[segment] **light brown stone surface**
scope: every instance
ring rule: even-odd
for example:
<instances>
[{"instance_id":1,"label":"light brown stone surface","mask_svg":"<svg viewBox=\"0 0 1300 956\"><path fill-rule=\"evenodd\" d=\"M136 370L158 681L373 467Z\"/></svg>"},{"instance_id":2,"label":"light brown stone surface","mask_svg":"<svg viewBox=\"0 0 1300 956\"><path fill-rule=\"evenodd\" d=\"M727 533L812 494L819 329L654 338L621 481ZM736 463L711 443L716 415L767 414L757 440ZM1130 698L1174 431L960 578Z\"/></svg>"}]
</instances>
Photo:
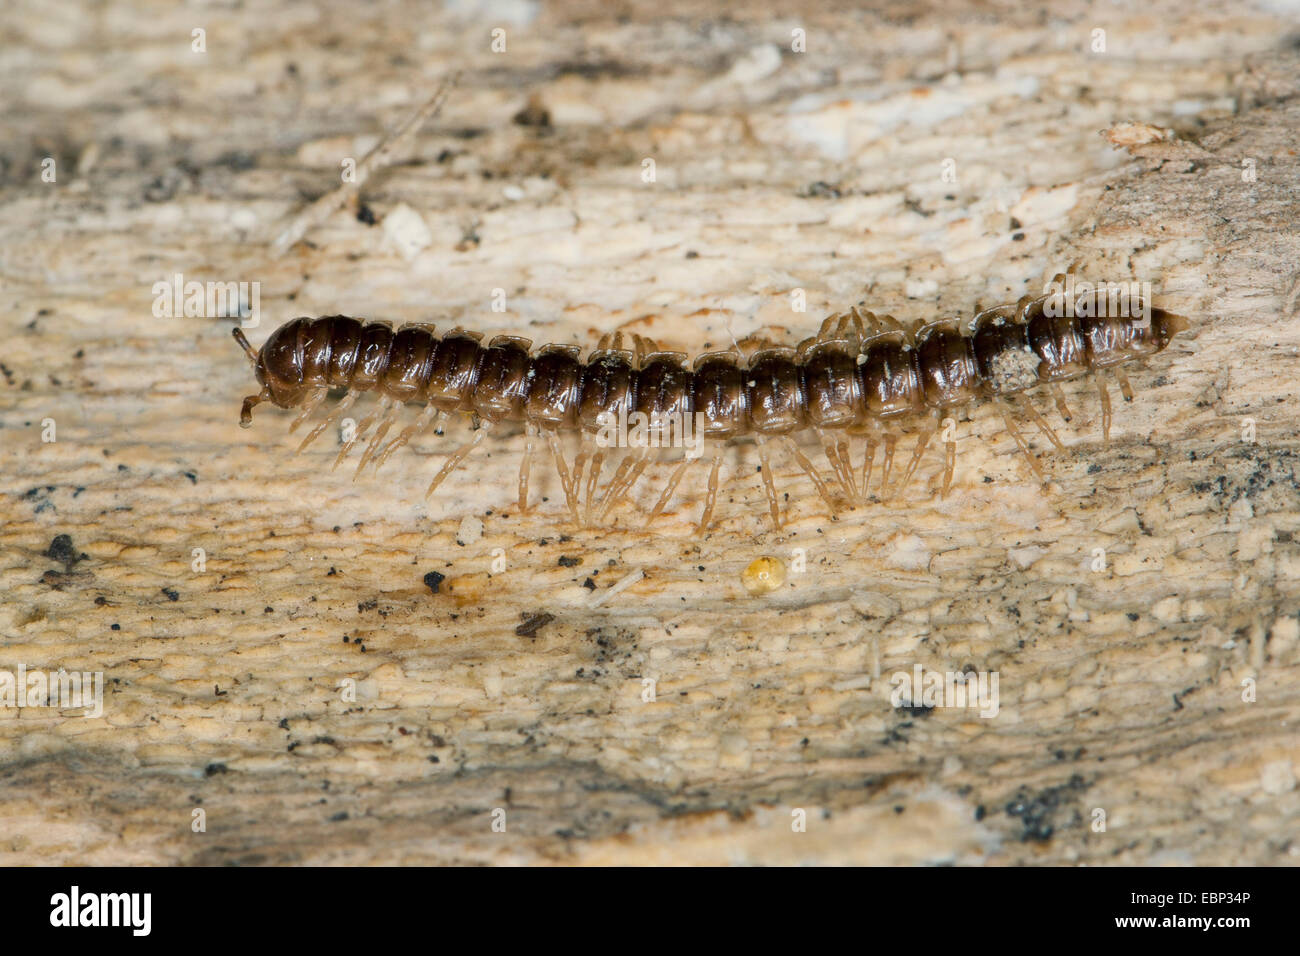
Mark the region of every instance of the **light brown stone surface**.
<instances>
[{"instance_id":1,"label":"light brown stone surface","mask_svg":"<svg viewBox=\"0 0 1300 956\"><path fill-rule=\"evenodd\" d=\"M1262 7L1059 3L1051 14L996 4L805 5L799 17L671 0L612 12L602 4L262 4L234 8L19 1L0 12L0 492L0 667L102 671L108 683L100 719L0 707L0 863L1293 863L1299 852L1300 513L1296 506L1298 53L1289 22ZM538 469L541 506L521 517L513 499L521 436L497 436L427 504L421 494L452 437L423 440L375 477L328 471L332 441L294 458L287 413L259 407L252 432L237 428L238 403L253 382L224 317L155 318L153 284L170 278L261 283L259 343L283 319L340 312L585 344L619 326L692 353L758 332L789 343L812 333L824 312L860 300L913 321L1016 299L1071 262L1092 278L1151 280L1161 303L1192 317L1192 329L1133 378L1140 400L1118 405L1111 447L1102 448L1092 388L1073 383L1067 455L1044 454L1054 485L1042 496L987 408L960 423L956 493L937 498L934 454L904 500L830 516L788 461L777 467L789 526L770 531L752 447L737 448L717 530L697 539L698 473L650 534L625 507L612 528L578 529L565 522L555 479ZM404 161L364 186L372 227L341 211L280 260L267 247L291 215L325 190L456 67L462 84ZM890 676L916 666L998 672L998 716L941 708L915 715L890 706ZM800 548L808 564L774 593L751 598L739 575L760 554L793 563ZM87 557L68 566L44 555L60 533ZM550 129L512 121L531 98L550 112ZM533 613L553 615L530 639L514 629ZM644 510L667 473L662 466L636 495ZM465 516L482 519L482 537L457 545ZM644 577L597 607L592 599L638 572ZM421 581L429 570L448 576L436 596ZM806 290L807 313L791 312L791 290ZM506 53L488 49L496 26L506 29Z\"/></svg>"}]
</instances>

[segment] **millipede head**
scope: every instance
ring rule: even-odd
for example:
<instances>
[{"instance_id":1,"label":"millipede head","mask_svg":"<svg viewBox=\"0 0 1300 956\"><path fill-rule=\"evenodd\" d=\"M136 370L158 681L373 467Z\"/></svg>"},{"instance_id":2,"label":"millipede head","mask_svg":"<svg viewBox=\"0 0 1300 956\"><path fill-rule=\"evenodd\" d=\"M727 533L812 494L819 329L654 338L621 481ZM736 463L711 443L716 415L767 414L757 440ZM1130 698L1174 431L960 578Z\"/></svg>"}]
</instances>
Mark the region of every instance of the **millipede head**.
<instances>
[{"instance_id":1,"label":"millipede head","mask_svg":"<svg viewBox=\"0 0 1300 956\"><path fill-rule=\"evenodd\" d=\"M261 389L258 394L246 397L241 410L241 427L250 427L252 407L269 400L280 407L288 408L300 404L308 392L301 380L301 348L296 346L301 326L306 320L296 320L276 330L259 352L251 346L240 327L232 329L232 335L245 352L253 368Z\"/></svg>"}]
</instances>

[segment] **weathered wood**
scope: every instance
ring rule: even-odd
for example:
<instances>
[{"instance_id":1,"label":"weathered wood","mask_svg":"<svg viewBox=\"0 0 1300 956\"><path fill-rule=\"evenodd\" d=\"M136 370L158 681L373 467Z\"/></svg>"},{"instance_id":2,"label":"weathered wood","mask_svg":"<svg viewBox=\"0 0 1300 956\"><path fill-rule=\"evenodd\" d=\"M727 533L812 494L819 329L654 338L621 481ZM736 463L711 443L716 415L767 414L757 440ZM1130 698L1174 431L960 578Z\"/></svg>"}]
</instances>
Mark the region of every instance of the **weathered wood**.
<instances>
[{"instance_id":1,"label":"weathered wood","mask_svg":"<svg viewBox=\"0 0 1300 956\"><path fill-rule=\"evenodd\" d=\"M198 10L141 2L77 22L22 3L3 14L0 264L7 336L0 362L0 668L102 671L108 682L101 719L0 708L0 863L365 863L462 862L1282 863L1294 860L1300 803L1297 449L1297 52L1281 19L1228 4L1189 16L1178 3L1140 13L1063 2L1052 17L1030 11L821 4L801 19L670 1L616 18L599 5L551 5L529 24L430 13L426 4ZM261 340L283 319L340 312L585 344L618 327L692 353L756 333L787 343L812 334L824 313L860 300L907 321L960 314L1023 295L1072 262L1088 277L1152 280L1162 304L1193 317L1193 328L1133 379L1139 400L1117 404L1111 447L1101 447L1094 390L1073 383L1066 457L1031 439L1053 484L1042 496L989 408L960 423L955 493L940 501L936 451L903 501L830 516L791 461L777 465L789 526L771 533L752 446L728 457L717 530L693 536L706 469L690 474L651 534L627 505L600 531L569 526L558 482L538 461L534 494L549 499L521 517L514 502L521 435L492 436L426 505L421 494L463 425L398 454L376 478L329 471L329 441L295 458L286 413L259 406L251 432L237 428L239 398L255 389L226 318L155 317L156 281L260 282ZM401 163L364 184L360 207L333 215L281 259L269 247L286 223L423 100L449 68L464 70L459 88ZM999 674L999 715L891 706L891 676L915 667ZM797 560L808 565L772 594L750 596L740 574L759 555ZM660 464L633 497L644 514L671 469ZM494 26L506 28L507 52L488 49ZM42 158L56 159L57 183L40 181ZM193 28L205 28L207 53L191 53ZM807 832L792 833L792 810L807 810Z\"/></svg>"}]
</instances>

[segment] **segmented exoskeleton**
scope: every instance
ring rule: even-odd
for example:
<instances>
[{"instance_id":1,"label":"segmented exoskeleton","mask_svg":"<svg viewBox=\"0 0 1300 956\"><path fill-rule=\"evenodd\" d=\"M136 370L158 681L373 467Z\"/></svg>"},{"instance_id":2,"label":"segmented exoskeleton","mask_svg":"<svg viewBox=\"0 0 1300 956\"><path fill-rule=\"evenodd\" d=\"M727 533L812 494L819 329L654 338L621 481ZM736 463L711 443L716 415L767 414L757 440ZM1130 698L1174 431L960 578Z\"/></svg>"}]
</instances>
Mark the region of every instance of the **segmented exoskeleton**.
<instances>
[{"instance_id":1,"label":"segmented exoskeleton","mask_svg":"<svg viewBox=\"0 0 1300 956\"><path fill-rule=\"evenodd\" d=\"M240 425L251 425L251 409L262 401L302 410L291 428L297 428L323 403L332 387L348 390L340 402L307 434L300 451L343 415L364 391L378 392L378 406L360 422L334 462L336 466L373 427L356 472L373 460L376 468L420 432L437 427L449 413L471 414L480 422L471 440L450 454L428 488L430 495L499 422L524 422L528 441L519 475L519 508L527 510L530 467L537 438L547 441L574 521L602 517L630 491L650 461L650 448L639 448L623 456L602 494L596 494L607 451L602 447L582 451L569 467L559 437L569 431L592 437L613 418L639 412L652 422L681 421L699 412L704 438L714 445L700 531L708 528L716 505L723 446L731 439L752 435L757 442L763 483L773 523L780 528L780 510L767 446L782 440L830 508L867 499L876 449L883 448L879 493L882 501L906 488L943 418L979 400L995 403L1011 436L1040 480L1042 472L1011 414L1023 410L1058 450L1064 446L1024 392L1045 384L1065 421L1071 417L1059 382L1095 374L1102 405L1103 435L1108 442L1112 407L1102 374L1114 374L1127 401L1134 395L1120 365L1159 353L1188 322L1127 293L1121 300L1090 290L1066 300L1059 290L981 312L965 326L948 319L913 328L856 307L826 318L817 335L792 348L762 347L745 356L739 348L700 355L688 364L684 354L664 351L636 334L626 350L621 332L606 334L584 361L578 346L545 345L532 352L529 340L501 334L482 346L480 333L457 329L438 337L431 325L410 325L397 329L344 316L296 319L277 328L257 352L237 327L233 333L250 358L263 389L244 400ZM804 429L814 429L822 442L837 491L833 491L791 437ZM890 488L896 444L904 427L917 439L900 483ZM686 456L673 471L648 520L653 521L667 504L694 459ZM423 412L386 445L382 444L406 403L424 403ZM865 436L866 452L860 474L851 463L850 436ZM942 494L951 487L957 445L947 439Z\"/></svg>"}]
</instances>

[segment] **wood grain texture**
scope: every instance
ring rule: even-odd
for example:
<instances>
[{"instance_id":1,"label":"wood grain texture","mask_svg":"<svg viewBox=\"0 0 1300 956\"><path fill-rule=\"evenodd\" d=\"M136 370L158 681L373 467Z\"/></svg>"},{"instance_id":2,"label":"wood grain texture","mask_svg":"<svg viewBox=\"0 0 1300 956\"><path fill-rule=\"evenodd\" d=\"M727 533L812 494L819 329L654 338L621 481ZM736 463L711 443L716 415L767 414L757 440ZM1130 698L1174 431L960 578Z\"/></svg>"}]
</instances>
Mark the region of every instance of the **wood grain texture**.
<instances>
[{"instance_id":1,"label":"wood grain texture","mask_svg":"<svg viewBox=\"0 0 1300 956\"><path fill-rule=\"evenodd\" d=\"M1047 15L1008 4L811 4L798 17L672 0L611 10L592 4L261 4L254 9L18 1L0 14L0 294L6 335L0 365L0 667L102 671L108 683L100 719L0 707L0 863L641 863L1294 864L1300 823L1300 521L1295 430L1300 272L1297 52L1290 22L1234 3L1143 7L1061 2ZM668 471L659 466L608 528L571 527L554 477L538 469L543 504L521 517L513 499L521 436L496 436L427 503L421 494L460 425L353 483L325 445L294 458L287 413L259 407L252 432L237 428L238 404L253 382L224 317L156 318L153 284L171 279L260 282L259 343L281 320L337 312L589 345L619 327L691 353L755 334L792 344L831 310L861 300L909 321L958 314L1021 296L1070 263L1092 278L1151 280L1162 305L1193 317L1192 329L1133 379L1139 400L1118 406L1110 448L1101 447L1094 391L1073 383L1067 455L1043 455L1054 484L1043 496L987 408L960 422L956 493L937 498L937 453L903 501L830 516L789 461L777 465L789 526L770 531L752 447L736 449L714 532L693 537L702 475L692 476L651 534L638 528ZM359 209L339 211L279 260L267 252L277 232L456 68L462 83L404 161L365 184ZM998 672L1000 713L892 707L890 676L915 667ZM776 593L750 597L739 576L761 554L792 562L797 547L808 560ZM1159 138L1122 149L1098 134L1128 122L1157 128ZM638 572L642 579L596 606L602 591ZM74 548L63 562L46 554L61 533ZM530 615L550 615L531 637L515 632ZM206 29L206 54L190 52L193 28ZM40 181L43 158L56 160L57 182ZM488 49L501 25L508 51Z\"/></svg>"}]
</instances>

